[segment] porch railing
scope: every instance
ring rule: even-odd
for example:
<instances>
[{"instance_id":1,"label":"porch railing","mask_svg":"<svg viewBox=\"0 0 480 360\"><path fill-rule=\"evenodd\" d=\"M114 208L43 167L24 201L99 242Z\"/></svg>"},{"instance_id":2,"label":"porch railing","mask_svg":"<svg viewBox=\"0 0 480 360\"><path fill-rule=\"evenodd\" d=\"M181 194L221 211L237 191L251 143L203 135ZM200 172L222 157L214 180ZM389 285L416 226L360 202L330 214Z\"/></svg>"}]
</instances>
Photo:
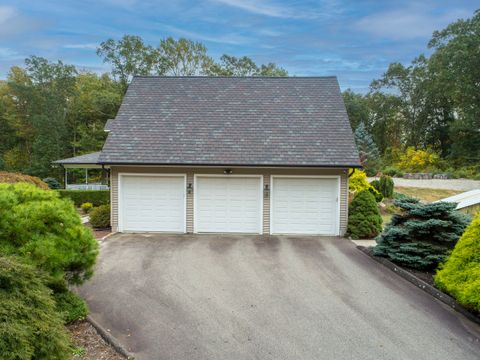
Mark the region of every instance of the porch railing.
<instances>
[{"instance_id":1,"label":"porch railing","mask_svg":"<svg viewBox=\"0 0 480 360\"><path fill-rule=\"evenodd\" d=\"M66 187L67 190L109 190L109 186L104 184L67 184Z\"/></svg>"}]
</instances>

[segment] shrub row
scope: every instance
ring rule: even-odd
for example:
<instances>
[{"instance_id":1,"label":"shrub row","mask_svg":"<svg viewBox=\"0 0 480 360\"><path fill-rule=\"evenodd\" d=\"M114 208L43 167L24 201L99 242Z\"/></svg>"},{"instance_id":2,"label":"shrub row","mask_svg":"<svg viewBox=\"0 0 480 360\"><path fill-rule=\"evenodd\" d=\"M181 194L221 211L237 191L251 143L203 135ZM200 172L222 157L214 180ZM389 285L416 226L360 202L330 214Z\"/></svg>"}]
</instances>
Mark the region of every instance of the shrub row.
<instances>
[{"instance_id":1,"label":"shrub row","mask_svg":"<svg viewBox=\"0 0 480 360\"><path fill-rule=\"evenodd\" d=\"M62 198L67 198L71 199L74 203L76 207L80 207L84 203L88 202L93 204L93 206L98 206L110 203L110 190L57 190Z\"/></svg>"}]
</instances>

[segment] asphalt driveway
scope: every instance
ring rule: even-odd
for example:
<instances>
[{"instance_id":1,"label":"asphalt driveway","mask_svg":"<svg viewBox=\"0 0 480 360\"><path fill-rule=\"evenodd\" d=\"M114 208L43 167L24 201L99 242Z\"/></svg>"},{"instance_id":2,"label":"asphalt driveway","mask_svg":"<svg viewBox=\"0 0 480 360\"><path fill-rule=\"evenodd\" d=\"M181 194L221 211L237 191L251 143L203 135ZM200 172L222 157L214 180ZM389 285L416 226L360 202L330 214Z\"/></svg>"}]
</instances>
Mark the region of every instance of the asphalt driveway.
<instances>
[{"instance_id":1,"label":"asphalt driveway","mask_svg":"<svg viewBox=\"0 0 480 360\"><path fill-rule=\"evenodd\" d=\"M336 238L290 237L275 237L265 238L249 236L118 234L103 241L95 277L79 289L89 304L93 318L104 326L140 359L422 359L480 359L480 327L450 309L358 251L350 241Z\"/></svg>"}]
</instances>

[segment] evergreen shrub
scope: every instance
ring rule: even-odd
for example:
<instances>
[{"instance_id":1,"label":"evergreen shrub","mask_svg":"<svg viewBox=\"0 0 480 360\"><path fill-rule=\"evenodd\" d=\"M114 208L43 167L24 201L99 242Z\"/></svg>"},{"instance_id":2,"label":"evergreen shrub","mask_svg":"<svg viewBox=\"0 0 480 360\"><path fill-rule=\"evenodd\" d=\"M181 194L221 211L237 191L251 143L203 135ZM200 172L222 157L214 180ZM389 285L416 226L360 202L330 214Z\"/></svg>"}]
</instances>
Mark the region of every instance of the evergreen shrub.
<instances>
[{"instance_id":1,"label":"evergreen shrub","mask_svg":"<svg viewBox=\"0 0 480 360\"><path fill-rule=\"evenodd\" d=\"M15 184L0 184L0 252L4 254L19 255L51 276L51 282L79 284L92 275L98 249L98 245L90 230L82 225L80 217L70 201L59 198L58 192L49 190L42 190L30 184L19 183Z\"/></svg>"},{"instance_id":2,"label":"evergreen shrub","mask_svg":"<svg viewBox=\"0 0 480 360\"><path fill-rule=\"evenodd\" d=\"M61 188L61 184L59 183L57 179L50 177L46 177L48 178L44 178L43 181L44 182L47 184L50 189L54 189L57 190Z\"/></svg>"},{"instance_id":3,"label":"evergreen shrub","mask_svg":"<svg viewBox=\"0 0 480 360\"><path fill-rule=\"evenodd\" d=\"M449 293L462 304L480 313L480 212L465 231L452 252L445 262L440 265L440 268L435 277L435 283L440 289Z\"/></svg>"},{"instance_id":4,"label":"evergreen shrub","mask_svg":"<svg viewBox=\"0 0 480 360\"><path fill-rule=\"evenodd\" d=\"M1 256L0 261L0 351L2 360L35 359L51 359L56 360L71 359L72 347L69 336L66 332L61 315L57 311L51 295L51 291L45 284L46 279L35 267L22 263L14 257Z\"/></svg>"},{"instance_id":5,"label":"evergreen shrub","mask_svg":"<svg viewBox=\"0 0 480 360\"><path fill-rule=\"evenodd\" d=\"M436 268L440 262L444 261L449 251L453 248L469 222L469 218L455 210L456 204L442 202L427 204L422 204L416 199L408 197L403 197L395 200L394 204L400 209L399 213L394 214L381 235L376 239L377 245L374 249L374 255L385 257L399 265L424 270L430 270Z\"/></svg>"},{"instance_id":6,"label":"evergreen shrub","mask_svg":"<svg viewBox=\"0 0 480 360\"><path fill-rule=\"evenodd\" d=\"M347 230L347 234L355 239L372 238L378 235L382 229L382 218L379 212L375 198L371 192L367 190L363 190L355 196L349 207L349 216Z\"/></svg>"},{"instance_id":7,"label":"evergreen shrub","mask_svg":"<svg viewBox=\"0 0 480 360\"><path fill-rule=\"evenodd\" d=\"M377 190L382 194L384 198L391 198L393 197L394 189L394 182L392 178L390 176L386 175L382 175L379 181Z\"/></svg>"}]
</instances>

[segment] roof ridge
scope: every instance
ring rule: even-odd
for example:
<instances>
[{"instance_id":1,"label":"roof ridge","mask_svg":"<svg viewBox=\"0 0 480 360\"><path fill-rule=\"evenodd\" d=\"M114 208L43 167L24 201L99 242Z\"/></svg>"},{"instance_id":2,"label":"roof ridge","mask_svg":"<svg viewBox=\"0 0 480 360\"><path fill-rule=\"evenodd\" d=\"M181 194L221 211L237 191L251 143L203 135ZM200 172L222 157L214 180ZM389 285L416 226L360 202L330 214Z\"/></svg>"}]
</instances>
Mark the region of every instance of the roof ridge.
<instances>
[{"instance_id":1,"label":"roof ridge","mask_svg":"<svg viewBox=\"0 0 480 360\"><path fill-rule=\"evenodd\" d=\"M223 79L227 78L229 79L234 78L239 79L320 79L337 78L337 75L317 76L224 76L202 75L188 75L184 76L170 75L134 75L133 78L204 78L219 79Z\"/></svg>"}]
</instances>

